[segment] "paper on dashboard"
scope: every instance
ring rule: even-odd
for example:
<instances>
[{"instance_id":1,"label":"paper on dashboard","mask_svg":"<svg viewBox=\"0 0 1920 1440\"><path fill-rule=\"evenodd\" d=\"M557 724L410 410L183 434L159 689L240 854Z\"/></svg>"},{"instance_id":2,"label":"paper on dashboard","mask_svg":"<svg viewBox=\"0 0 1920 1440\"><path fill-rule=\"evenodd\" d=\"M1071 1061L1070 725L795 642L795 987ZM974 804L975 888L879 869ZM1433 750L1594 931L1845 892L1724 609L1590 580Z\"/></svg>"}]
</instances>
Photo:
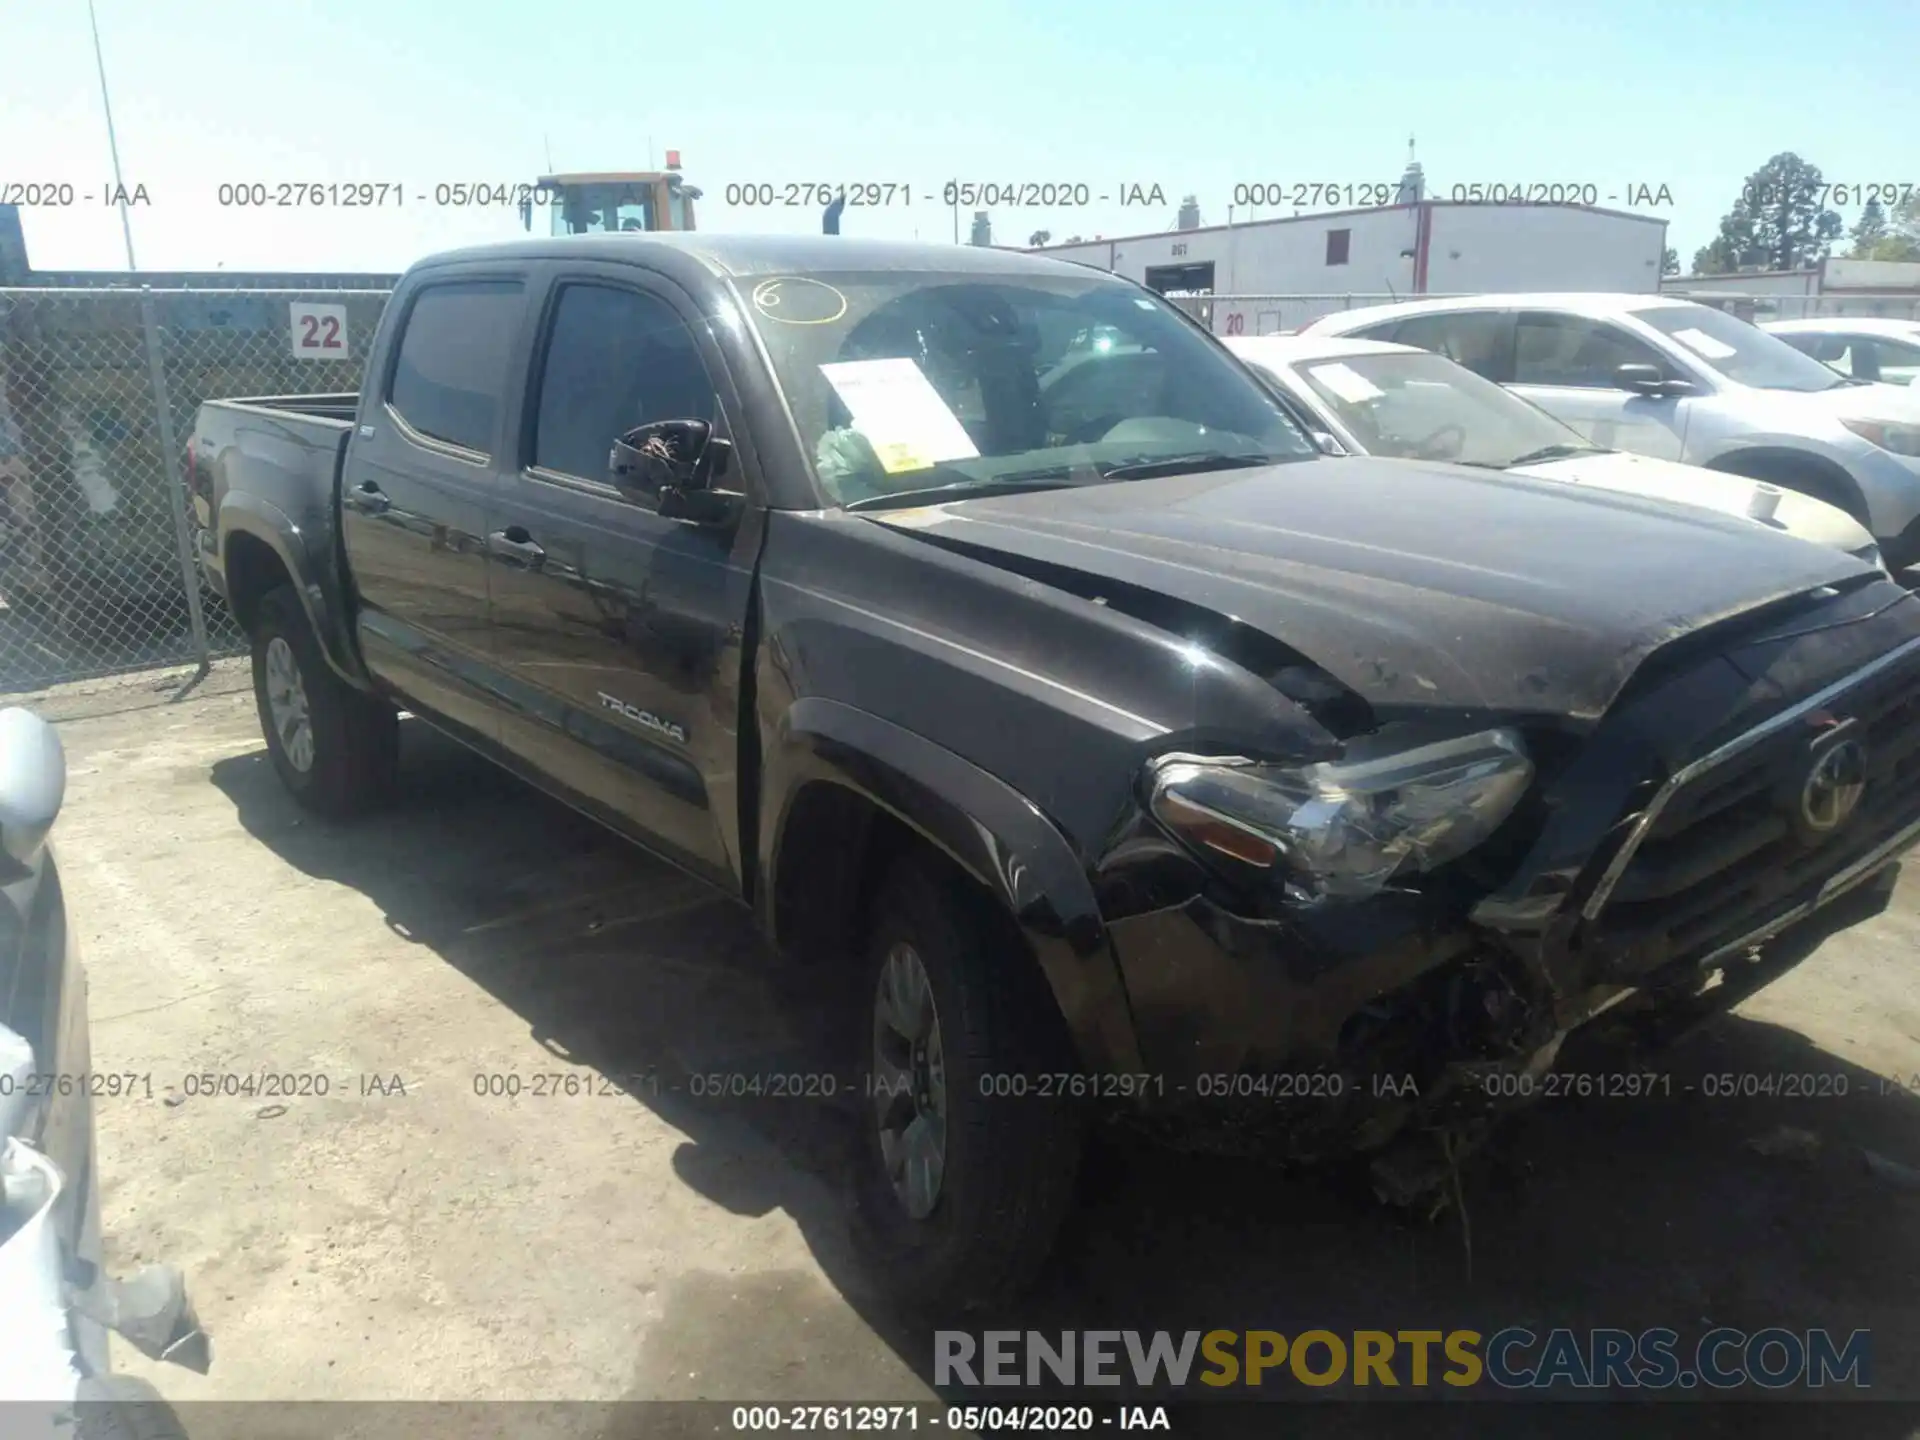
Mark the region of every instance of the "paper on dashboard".
<instances>
[{"instance_id":1,"label":"paper on dashboard","mask_svg":"<svg viewBox=\"0 0 1920 1440\"><path fill-rule=\"evenodd\" d=\"M851 414L853 425L872 447L889 474L928 468L944 461L977 457L979 452L962 425L912 358L890 358L823 364L820 368Z\"/></svg>"}]
</instances>

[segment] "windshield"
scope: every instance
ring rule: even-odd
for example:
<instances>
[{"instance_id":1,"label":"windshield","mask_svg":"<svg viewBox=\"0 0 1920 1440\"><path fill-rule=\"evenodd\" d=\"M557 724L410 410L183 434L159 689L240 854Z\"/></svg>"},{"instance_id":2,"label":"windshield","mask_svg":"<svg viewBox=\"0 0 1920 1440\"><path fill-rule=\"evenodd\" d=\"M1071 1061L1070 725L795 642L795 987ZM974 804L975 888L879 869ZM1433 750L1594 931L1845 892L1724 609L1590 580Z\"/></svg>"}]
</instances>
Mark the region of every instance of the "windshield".
<instances>
[{"instance_id":1,"label":"windshield","mask_svg":"<svg viewBox=\"0 0 1920 1440\"><path fill-rule=\"evenodd\" d=\"M1441 355L1422 352L1362 354L1293 363L1292 370L1369 455L1449 461L1501 468L1552 447L1590 448L1579 434L1521 398Z\"/></svg>"},{"instance_id":2,"label":"windshield","mask_svg":"<svg viewBox=\"0 0 1920 1440\"><path fill-rule=\"evenodd\" d=\"M837 503L871 505L922 491L1115 481L1139 474L1317 457L1319 451L1257 382L1157 296L1106 277L875 271L738 281L742 305L763 338L822 486Z\"/></svg>"},{"instance_id":3,"label":"windshield","mask_svg":"<svg viewBox=\"0 0 1920 1440\"><path fill-rule=\"evenodd\" d=\"M1628 313L1677 342L1695 362L1703 364L1735 383L1762 389L1805 392L1825 390L1848 382L1828 368L1767 332L1724 312L1697 303L1648 307Z\"/></svg>"}]
</instances>

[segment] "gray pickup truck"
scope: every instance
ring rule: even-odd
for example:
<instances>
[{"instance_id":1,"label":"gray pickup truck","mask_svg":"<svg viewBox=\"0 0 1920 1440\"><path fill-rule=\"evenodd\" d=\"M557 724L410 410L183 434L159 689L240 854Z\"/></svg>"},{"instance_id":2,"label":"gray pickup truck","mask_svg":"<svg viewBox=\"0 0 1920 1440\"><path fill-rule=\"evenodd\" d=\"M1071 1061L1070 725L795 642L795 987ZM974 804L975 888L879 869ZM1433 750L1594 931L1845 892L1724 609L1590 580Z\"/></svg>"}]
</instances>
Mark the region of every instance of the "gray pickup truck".
<instances>
[{"instance_id":1,"label":"gray pickup truck","mask_svg":"<svg viewBox=\"0 0 1920 1440\"><path fill-rule=\"evenodd\" d=\"M1790 963L1760 942L1891 865L1920 832L1920 600L1859 559L1704 510L1432 463L1323 455L1293 415L1205 332L1154 294L1100 271L994 250L804 238L602 236L512 243L429 258L402 277L371 346L363 394L212 401L199 414L190 478L206 567L251 638L259 710L272 763L301 802L343 816L377 801L395 772L401 707L739 900L771 939L845 994L849 1054L833 1088L856 1097L865 1141L856 1212L880 1275L922 1301L1002 1293L1031 1276L1064 1222L1088 1119L1118 1112L1195 1143L1253 1143L1302 1160L1365 1156L1383 1192L1412 1193L1491 1126L1596 1016L1652 1039L1753 991Z\"/></svg>"}]
</instances>

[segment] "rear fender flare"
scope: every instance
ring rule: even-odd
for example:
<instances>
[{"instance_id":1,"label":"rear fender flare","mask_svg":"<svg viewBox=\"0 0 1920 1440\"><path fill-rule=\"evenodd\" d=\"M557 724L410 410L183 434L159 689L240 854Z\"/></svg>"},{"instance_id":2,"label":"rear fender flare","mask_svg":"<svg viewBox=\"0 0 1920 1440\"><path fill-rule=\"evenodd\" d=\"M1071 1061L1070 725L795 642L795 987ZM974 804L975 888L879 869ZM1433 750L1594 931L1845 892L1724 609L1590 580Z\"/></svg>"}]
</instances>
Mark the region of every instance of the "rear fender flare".
<instances>
[{"instance_id":1,"label":"rear fender flare","mask_svg":"<svg viewBox=\"0 0 1920 1440\"><path fill-rule=\"evenodd\" d=\"M1018 924L1037 958L1083 1067L1090 1073L1139 1072L1139 1048L1119 968L1086 870L1063 835L1026 796L952 751L868 712L831 700L805 697L788 709L768 759L761 811L760 872L769 882L759 890L763 921L771 930L780 920L774 913L787 824L799 794L820 780L850 789L936 847L994 896Z\"/></svg>"},{"instance_id":2,"label":"rear fender flare","mask_svg":"<svg viewBox=\"0 0 1920 1440\"><path fill-rule=\"evenodd\" d=\"M347 630L333 606L311 562L306 541L298 526L279 508L257 496L243 492L231 492L221 501L219 547L230 597L235 580L230 562L232 539L241 534L268 547L286 573L330 667L346 682L364 690L368 684L366 673L348 639Z\"/></svg>"}]
</instances>

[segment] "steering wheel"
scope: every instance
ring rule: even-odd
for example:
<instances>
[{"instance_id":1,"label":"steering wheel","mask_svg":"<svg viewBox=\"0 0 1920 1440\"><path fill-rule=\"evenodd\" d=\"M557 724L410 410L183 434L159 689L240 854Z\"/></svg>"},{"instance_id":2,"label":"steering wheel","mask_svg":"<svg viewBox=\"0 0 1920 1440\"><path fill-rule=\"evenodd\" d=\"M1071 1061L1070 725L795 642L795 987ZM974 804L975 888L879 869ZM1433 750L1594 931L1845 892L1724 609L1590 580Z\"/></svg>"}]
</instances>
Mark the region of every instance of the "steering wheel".
<instances>
[{"instance_id":1,"label":"steering wheel","mask_svg":"<svg viewBox=\"0 0 1920 1440\"><path fill-rule=\"evenodd\" d=\"M1445 461L1457 457L1463 449L1466 437L1464 427L1458 424L1449 424L1438 428L1412 445L1412 458L1424 460ZM1443 444L1443 436L1450 440L1451 444Z\"/></svg>"}]
</instances>

